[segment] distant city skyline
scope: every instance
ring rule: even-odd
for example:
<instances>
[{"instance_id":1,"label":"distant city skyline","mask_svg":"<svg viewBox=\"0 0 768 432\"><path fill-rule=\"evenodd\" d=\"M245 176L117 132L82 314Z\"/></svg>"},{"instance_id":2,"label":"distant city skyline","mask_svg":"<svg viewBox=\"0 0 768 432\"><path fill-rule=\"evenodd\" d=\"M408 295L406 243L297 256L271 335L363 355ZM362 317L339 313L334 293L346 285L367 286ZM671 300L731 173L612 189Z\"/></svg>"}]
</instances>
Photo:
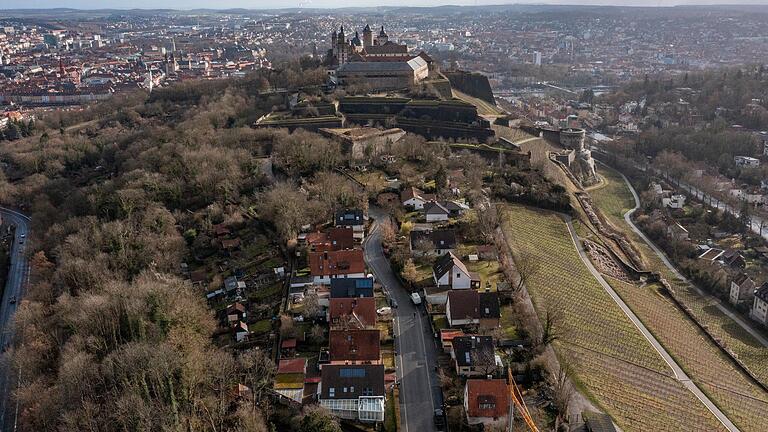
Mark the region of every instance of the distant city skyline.
<instances>
[{"instance_id":1,"label":"distant city skyline","mask_svg":"<svg viewBox=\"0 0 768 432\"><path fill-rule=\"evenodd\" d=\"M737 4L768 5L768 0L599 0L516 0L512 1L496 0L331 0L296 0L282 1L258 0L224 0L213 3L202 0L134 0L130 1L120 0L12 0L4 0L0 9L35 9L58 8L91 9L175 9L183 10L203 8L212 9L242 8L249 9L273 9L302 7L307 8L334 8L357 7L396 6L441 6L446 5L469 6L528 4L575 5L630 6L658 7L696 4L701 5L733 5Z\"/></svg>"}]
</instances>

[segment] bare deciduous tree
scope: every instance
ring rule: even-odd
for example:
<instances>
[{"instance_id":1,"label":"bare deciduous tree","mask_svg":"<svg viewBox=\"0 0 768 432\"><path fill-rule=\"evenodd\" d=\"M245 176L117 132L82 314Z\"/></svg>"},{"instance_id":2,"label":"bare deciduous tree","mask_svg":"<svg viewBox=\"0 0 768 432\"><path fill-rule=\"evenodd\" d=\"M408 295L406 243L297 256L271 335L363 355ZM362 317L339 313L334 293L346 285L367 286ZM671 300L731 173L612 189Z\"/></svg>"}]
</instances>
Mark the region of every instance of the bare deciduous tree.
<instances>
[{"instance_id":1,"label":"bare deciduous tree","mask_svg":"<svg viewBox=\"0 0 768 432\"><path fill-rule=\"evenodd\" d=\"M514 259L514 264L517 276L517 283L514 290L516 292L521 291L523 287L539 273L541 269L541 265L536 257L529 253L525 253L518 254Z\"/></svg>"},{"instance_id":2,"label":"bare deciduous tree","mask_svg":"<svg viewBox=\"0 0 768 432\"><path fill-rule=\"evenodd\" d=\"M542 326L542 335L539 345L545 346L557 340L561 335L561 326L564 319L564 314L562 306L558 303L547 304L544 311L544 318Z\"/></svg>"},{"instance_id":3,"label":"bare deciduous tree","mask_svg":"<svg viewBox=\"0 0 768 432\"><path fill-rule=\"evenodd\" d=\"M553 402L554 406L557 411L555 430L559 430L559 425L568 421L569 412L571 400L575 390L572 384L571 379L573 371L568 362L564 359L559 361L559 367L549 375L549 383L553 392Z\"/></svg>"}]
</instances>

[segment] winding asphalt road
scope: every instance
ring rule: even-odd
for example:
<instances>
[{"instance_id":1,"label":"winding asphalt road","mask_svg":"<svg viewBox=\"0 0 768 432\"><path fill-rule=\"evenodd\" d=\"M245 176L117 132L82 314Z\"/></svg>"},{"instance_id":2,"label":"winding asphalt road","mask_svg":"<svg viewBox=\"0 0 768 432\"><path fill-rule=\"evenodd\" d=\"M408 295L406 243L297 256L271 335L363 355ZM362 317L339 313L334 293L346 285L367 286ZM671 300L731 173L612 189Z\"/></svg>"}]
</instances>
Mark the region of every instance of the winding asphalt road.
<instances>
[{"instance_id":1,"label":"winding asphalt road","mask_svg":"<svg viewBox=\"0 0 768 432\"><path fill-rule=\"evenodd\" d=\"M394 274L383 252L378 223L388 217L382 210L371 206L368 213L375 221L364 244L365 259L368 266L372 269L377 281L381 283L387 296L397 302L398 308L393 309L395 314L394 321L395 344L397 351L396 362L397 378L400 383L400 394L401 430L405 432L422 432L435 431L433 420L434 410L442 399L440 386L435 367L437 363L436 345L422 307L416 307L412 302L409 293Z\"/></svg>"},{"instance_id":2,"label":"winding asphalt road","mask_svg":"<svg viewBox=\"0 0 768 432\"><path fill-rule=\"evenodd\" d=\"M10 396L14 389L10 387L17 382L13 378L5 351L13 341L13 331L11 324L19 302L23 296L29 277L29 264L26 254L26 239L29 234L29 217L13 210L0 207L0 215L4 225L14 225L16 228L14 241L11 247L11 262L5 288L0 301L0 347L3 353L0 359L0 431L16 431L16 420L18 407L9 405Z\"/></svg>"}]
</instances>

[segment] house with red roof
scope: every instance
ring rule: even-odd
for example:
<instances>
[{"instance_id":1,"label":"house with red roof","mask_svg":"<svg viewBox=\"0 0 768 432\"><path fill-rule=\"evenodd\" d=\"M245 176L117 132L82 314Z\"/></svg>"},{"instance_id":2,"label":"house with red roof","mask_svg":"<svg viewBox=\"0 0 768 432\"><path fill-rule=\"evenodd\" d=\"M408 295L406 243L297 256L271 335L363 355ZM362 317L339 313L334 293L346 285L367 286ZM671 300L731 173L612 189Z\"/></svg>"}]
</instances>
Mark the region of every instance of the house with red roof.
<instances>
[{"instance_id":1,"label":"house with red roof","mask_svg":"<svg viewBox=\"0 0 768 432\"><path fill-rule=\"evenodd\" d=\"M369 330L330 330L329 343L330 364L381 364L380 343L380 333L378 329L373 329Z\"/></svg>"},{"instance_id":2,"label":"house with red roof","mask_svg":"<svg viewBox=\"0 0 768 432\"><path fill-rule=\"evenodd\" d=\"M468 379L465 385L464 396L464 406L467 417L468 424L472 425L477 424L487 424L495 422L505 422L509 412L511 400L510 399L509 389L504 379Z\"/></svg>"},{"instance_id":3,"label":"house with red roof","mask_svg":"<svg viewBox=\"0 0 768 432\"><path fill-rule=\"evenodd\" d=\"M314 284L330 284L330 280L334 278L361 278L365 277L365 265L363 251L359 249L346 250L317 252L310 252L309 257L310 271Z\"/></svg>"},{"instance_id":4,"label":"house with red roof","mask_svg":"<svg viewBox=\"0 0 768 432\"><path fill-rule=\"evenodd\" d=\"M376 323L376 303L374 297L364 297L362 298L330 298L329 303L328 314L327 318L331 328L337 328L342 329L346 328L357 329L364 329L374 327Z\"/></svg>"},{"instance_id":5,"label":"house with red roof","mask_svg":"<svg viewBox=\"0 0 768 432\"><path fill-rule=\"evenodd\" d=\"M307 358L294 358L292 359L284 359L280 360L278 367L274 385L274 390L279 393L297 402L301 403L304 395L304 386L307 364Z\"/></svg>"}]
</instances>

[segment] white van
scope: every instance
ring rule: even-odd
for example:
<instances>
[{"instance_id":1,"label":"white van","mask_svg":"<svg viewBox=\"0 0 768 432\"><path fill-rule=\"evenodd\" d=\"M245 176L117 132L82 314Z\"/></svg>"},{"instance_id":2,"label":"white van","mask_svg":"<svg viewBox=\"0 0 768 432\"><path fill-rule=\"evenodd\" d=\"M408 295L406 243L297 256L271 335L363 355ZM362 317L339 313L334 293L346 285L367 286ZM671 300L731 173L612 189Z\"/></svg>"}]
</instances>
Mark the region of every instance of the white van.
<instances>
[{"instance_id":1,"label":"white van","mask_svg":"<svg viewBox=\"0 0 768 432\"><path fill-rule=\"evenodd\" d=\"M417 293L412 293L411 296L411 298L414 304L417 305L421 304L422 302L422 300L419 294Z\"/></svg>"}]
</instances>

